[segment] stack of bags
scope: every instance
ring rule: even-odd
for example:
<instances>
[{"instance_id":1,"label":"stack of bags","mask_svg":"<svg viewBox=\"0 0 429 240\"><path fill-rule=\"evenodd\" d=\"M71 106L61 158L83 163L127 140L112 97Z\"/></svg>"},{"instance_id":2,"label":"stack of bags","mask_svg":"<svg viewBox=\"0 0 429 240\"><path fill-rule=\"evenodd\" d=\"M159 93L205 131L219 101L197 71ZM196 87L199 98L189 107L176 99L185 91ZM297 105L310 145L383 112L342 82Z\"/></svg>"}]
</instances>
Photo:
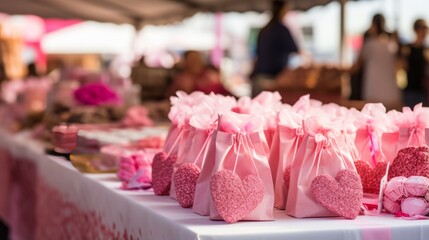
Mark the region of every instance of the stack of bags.
<instances>
[{"instance_id":1,"label":"stack of bags","mask_svg":"<svg viewBox=\"0 0 429 240\"><path fill-rule=\"evenodd\" d=\"M238 99L213 94L205 95L199 92L195 92L189 95L179 91L176 97L171 98L172 106L169 116L172 124L162 152L155 155L152 166L152 182L155 195L169 195L185 208L192 208L195 213L231 223L243 220L273 220L273 206L279 209L284 209L287 214L298 218L340 216L351 219L355 218L360 212L364 192L378 194L380 190L380 181L386 171L387 165L395 159L399 150L406 147L427 145L426 132L429 110L418 104L414 109L404 108L403 112L392 111L388 112L382 104L368 104L360 111L331 104L323 105L320 101L313 100L307 95L300 98L293 106L282 104L280 95L276 92L264 92L252 100L246 97ZM424 162L429 163L429 154L422 158ZM396 169L393 163L392 169Z\"/></svg>"}]
</instances>

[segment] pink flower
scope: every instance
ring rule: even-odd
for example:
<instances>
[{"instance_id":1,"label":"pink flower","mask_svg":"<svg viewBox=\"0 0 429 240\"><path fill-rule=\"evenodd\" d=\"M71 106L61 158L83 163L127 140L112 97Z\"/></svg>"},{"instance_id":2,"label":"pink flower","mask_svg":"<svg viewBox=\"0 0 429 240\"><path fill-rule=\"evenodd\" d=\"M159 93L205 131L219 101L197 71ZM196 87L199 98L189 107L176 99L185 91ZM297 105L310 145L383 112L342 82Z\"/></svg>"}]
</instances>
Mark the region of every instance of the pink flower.
<instances>
[{"instance_id":1,"label":"pink flower","mask_svg":"<svg viewBox=\"0 0 429 240\"><path fill-rule=\"evenodd\" d=\"M74 94L75 100L81 104L86 105L94 106L107 105L117 105L121 103L121 100L117 93L110 87L108 85L101 83L90 83L84 85L76 90L75 90Z\"/></svg>"}]
</instances>

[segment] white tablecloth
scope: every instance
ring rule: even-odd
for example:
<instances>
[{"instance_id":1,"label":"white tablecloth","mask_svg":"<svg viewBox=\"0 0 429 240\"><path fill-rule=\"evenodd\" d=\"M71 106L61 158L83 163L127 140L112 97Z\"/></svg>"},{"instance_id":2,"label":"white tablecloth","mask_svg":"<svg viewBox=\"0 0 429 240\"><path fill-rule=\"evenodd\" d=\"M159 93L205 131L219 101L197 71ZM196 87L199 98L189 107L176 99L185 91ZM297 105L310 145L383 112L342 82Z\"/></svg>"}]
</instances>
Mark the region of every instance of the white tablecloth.
<instances>
[{"instance_id":1,"label":"white tablecloth","mask_svg":"<svg viewBox=\"0 0 429 240\"><path fill-rule=\"evenodd\" d=\"M52 237L45 239L55 239L51 236L63 236L62 238L81 239L108 239L115 234L112 238L125 239L166 239L191 240L195 239L208 240L244 239L249 240L269 239L348 240L395 239L400 240L404 239L411 240L415 239L425 240L429 239L429 220L419 220L413 221L396 218L391 215L375 216L360 216L354 220L347 220L340 218L297 219L287 216L284 212L275 210L275 221L261 222L239 222L235 224L229 224L219 221L211 221L206 217L199 216L188 209L183 209L173 200L166 196L155 196L152 191L125 191L120 189L121 183L114 174L82 174L75 170L71 164L64 159L45 155L38 144L30 140L24 135L12 137L4 133L0 133L0 147L12 153L14 161L27 161L35 163L39 187L35 206L37 223L35 228L34 239L44 239L48 234ZM102 229L91 235L86 235L85 231L90 232L94 228ZM9 219L13 233L15 223ZM64 231L70 231L69 235L62 235ZM21 238L17 232L15 239Z\"/></svg>"}]
</instances>

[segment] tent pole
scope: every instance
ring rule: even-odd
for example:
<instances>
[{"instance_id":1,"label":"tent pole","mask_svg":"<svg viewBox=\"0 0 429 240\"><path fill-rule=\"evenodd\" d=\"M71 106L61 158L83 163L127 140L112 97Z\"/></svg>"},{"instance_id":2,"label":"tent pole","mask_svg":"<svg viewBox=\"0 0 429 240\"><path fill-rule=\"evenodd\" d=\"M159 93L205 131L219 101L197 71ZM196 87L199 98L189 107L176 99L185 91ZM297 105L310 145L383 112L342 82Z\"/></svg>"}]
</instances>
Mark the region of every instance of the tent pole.
<instances>
[{"instance_id":1,"label":"tent pole","mask_svg":"<svg viewBox=\"0 0 429 240\"><path fill-rule=\"evenodd\" d=\"M340 65L343 66L344 66L345 62L345 21L345 10L346 0L339 0L340 6L340 38L339 51L340 57L339 55Z\"/></svg>"},{"instance_id":2,"label":"tent pole","mask_svg":"<svg viewBox=\"0 0 429 240\"><path fill-rule=\"evenodd\" d=\"M139 18L135 18L137 19L134 19L133 24L134 30L134 34L131 45L131 51L133 55L133 59L136 60L137 60L137 57L139 57L137 52L138 40L139 35L140 31L143 27L143 23L142 25L143 20Z\"/></svg>"}]
</instances>

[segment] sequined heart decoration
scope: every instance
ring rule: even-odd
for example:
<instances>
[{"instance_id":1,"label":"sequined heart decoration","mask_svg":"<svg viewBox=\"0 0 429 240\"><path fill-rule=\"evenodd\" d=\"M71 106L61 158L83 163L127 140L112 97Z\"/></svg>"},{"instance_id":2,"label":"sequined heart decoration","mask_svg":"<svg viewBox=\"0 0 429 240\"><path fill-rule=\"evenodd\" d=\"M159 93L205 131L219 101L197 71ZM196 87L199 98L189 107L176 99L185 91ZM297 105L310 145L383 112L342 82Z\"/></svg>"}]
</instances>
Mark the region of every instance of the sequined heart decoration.
<instances>
[{"instance_id":1,"label":"sequined heart decoration","mask_svg":"<svg viewBox=\"0 0 429 240\"><path fill-rule=\"evenodd\" d=\"M263 182L259 177L252 175L247 176L242 179L230 170L220 170L211 178L210 185L211 194L213 198L214 204L221 217L228 223L234 223L244 218L252 212L261 202L264 196L264 186Z\"/></svg>"},{"instance_id":2,"label":"sequined heart decoration","mask_svg":"<svg viewBox=\"0 0 429 240\"><path fill-rule=\"evenodd\" d=\"M379 194L380 188L380 184L381 180L385 173L386 172L387 164L386 162L378 162L373 170L373 168L372 168L368 162L360 160L354 162L357 171L360 176L364 193L368 193Z\"/></svg>"},{"instance_id":3,"label":"sequined heart decoration","mask_svg":"<svg viewBox=\"0 0 429 240\"><path fill-rule=\"evenodd\" d=\"M429 148L426 146L422 147L411 147L405 148L399 151L396 157L393 161L389 169L389 179L399 176L409 177L414 176L420 176L429 177Z\"/></svg>"},{"instance_id":4,"label":"sequined heart decoration","mask_svg":"<svg viewBox=\"0 0 429 240\"><path fill-rule=\"evenodd\" d=\"M359 175L354 171L345 169L338 172L335 178L328 176L321 175L314 178L311 184L311 192L315 200L335 214L352 220L358 216L363 196L363 191L361 181Z\"/></svg>"},{"instance_id":5,"label":"sequined heart decoration","mask_svg":"<svg viewBox=\"0 0 429 240\"><path fill-rule=\"evenodd\" d=\"M172 174L173 174L173 166L177 159L177 155L167 156L167 153L161 152L154 156L152 167L152 185L155 195L168 195L170 190Z\"/></svg>"},{"instance_id":6,"label":"sequined heart decoration","mask_svg":"<svg viewBox=\"0 0 429 240\"><path fill-rule=\"evenodd\" d=\"M177 200L182 208L189 208L193 206L195 191L198 178L200 174L200 168L193 163L185 163L180 165L174 175L173 182L176 192Z\"/></svg>"}]
</instances>

